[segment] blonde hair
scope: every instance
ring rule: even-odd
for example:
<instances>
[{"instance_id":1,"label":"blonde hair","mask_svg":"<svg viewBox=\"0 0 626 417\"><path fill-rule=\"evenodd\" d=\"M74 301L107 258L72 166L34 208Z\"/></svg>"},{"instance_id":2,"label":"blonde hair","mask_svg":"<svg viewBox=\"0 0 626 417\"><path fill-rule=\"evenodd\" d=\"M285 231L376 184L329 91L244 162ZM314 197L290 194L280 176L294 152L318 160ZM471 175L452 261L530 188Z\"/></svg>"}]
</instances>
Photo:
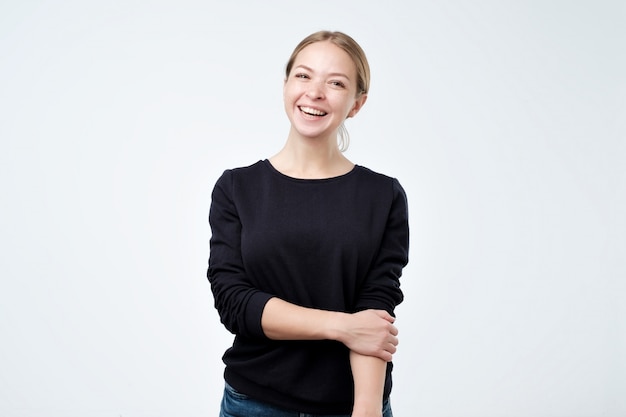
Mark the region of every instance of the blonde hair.
<instances>
[{"instance_id":1,"label":"blonde hair","mask_svg":"<svg viewBox=\"0 0 626 417\"><path fill-rule=\"evenodd\" d=\"M306 47L317 42L329 41L343 50L347 53L355 64L357 75L357 97L363 94L367 94L370 86L370 70L366 55L361 47L353 38L346 34L338 31L324 31L326 30L313 33L302 40L293 51L287 63L285 70L285 76L288 78L298 54ZM338 129L338 145L341 152L346 151L349 145L350 138L348 132L343 122Z\"/></svg>"}]
</instances>

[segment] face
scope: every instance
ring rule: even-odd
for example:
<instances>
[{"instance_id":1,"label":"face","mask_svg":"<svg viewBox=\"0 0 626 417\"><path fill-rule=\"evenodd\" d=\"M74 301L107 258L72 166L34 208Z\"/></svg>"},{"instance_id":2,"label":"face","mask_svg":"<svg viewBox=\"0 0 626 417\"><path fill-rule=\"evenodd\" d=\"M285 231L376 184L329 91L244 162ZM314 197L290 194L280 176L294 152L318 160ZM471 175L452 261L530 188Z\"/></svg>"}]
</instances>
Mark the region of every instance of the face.
<instances>
[{"instance_id":1,"label":"face","mask_svg":"<svg viewBox=\"0 0 626 417\"><path fill-rule=\"evenodd\" d=\"M329 41L312 43L299 52L289 75L284 84L284 101L285 109L292 126L292 131L303 137L312 138L336 138L337 130L346 118L355 116L366 100L366 94L357 94L357 74L355 64L347 53Z\"/></svg>"}]
</instances>

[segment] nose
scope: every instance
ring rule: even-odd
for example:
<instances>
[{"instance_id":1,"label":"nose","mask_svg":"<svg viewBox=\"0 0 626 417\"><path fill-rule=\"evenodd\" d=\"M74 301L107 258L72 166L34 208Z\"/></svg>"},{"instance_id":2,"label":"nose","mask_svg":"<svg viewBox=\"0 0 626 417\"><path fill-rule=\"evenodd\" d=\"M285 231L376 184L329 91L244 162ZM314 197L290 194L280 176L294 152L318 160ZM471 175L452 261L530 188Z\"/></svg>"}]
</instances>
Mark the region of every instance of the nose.
<instances>
[{"instance_id":1,"label":"nose","mask_svg":"<svg viewBox=\"0 0 626 417\"><path fill-rule=\"evenodd\" d=\"M309 85L307 92L307 96L312 99L322 99L324 96L324 90L321 82L310 82Z\"/></svg>"}]
</instances>

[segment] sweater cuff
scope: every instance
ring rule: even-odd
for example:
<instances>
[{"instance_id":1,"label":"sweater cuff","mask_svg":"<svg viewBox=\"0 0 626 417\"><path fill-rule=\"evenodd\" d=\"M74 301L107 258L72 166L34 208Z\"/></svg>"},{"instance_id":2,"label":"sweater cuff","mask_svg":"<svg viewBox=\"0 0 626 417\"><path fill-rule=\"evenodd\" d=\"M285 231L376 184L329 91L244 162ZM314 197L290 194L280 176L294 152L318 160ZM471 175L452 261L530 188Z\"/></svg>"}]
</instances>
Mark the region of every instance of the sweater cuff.
<instances>
[{"instance_id":1,"label":"sweater cuff","mask_svg":"<svg viewBox=\"0 0 626 417\"><path fill-rule=\"evenodd\" d=\"M245 320L248 333L251 337L267 339L267 337L262 328L261 320L264 308L266 304L273 296L263 292L257 292L251 296L246 307Z\"/></svg>"}]
</instances>

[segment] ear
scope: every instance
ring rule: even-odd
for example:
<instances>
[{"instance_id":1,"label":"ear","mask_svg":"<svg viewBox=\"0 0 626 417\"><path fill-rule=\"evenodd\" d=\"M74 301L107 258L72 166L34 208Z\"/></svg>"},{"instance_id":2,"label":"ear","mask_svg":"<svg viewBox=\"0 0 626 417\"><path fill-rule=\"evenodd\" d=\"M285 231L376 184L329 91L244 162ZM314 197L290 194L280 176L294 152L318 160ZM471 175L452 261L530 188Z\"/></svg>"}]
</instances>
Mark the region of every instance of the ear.
<instances>
[{"instance_id":1,"label":"ear","mask_svg":"<svg viewBox=\"0 0 626 417\"><path fill-rule=\"evenodd\" d=\"M348 118L354 117L360 110L363 106L367 100L367 96L368 97L366 93L362 93L358 98L357 97L354 104L347 117Z\"/></svg>"}]
</instances>

